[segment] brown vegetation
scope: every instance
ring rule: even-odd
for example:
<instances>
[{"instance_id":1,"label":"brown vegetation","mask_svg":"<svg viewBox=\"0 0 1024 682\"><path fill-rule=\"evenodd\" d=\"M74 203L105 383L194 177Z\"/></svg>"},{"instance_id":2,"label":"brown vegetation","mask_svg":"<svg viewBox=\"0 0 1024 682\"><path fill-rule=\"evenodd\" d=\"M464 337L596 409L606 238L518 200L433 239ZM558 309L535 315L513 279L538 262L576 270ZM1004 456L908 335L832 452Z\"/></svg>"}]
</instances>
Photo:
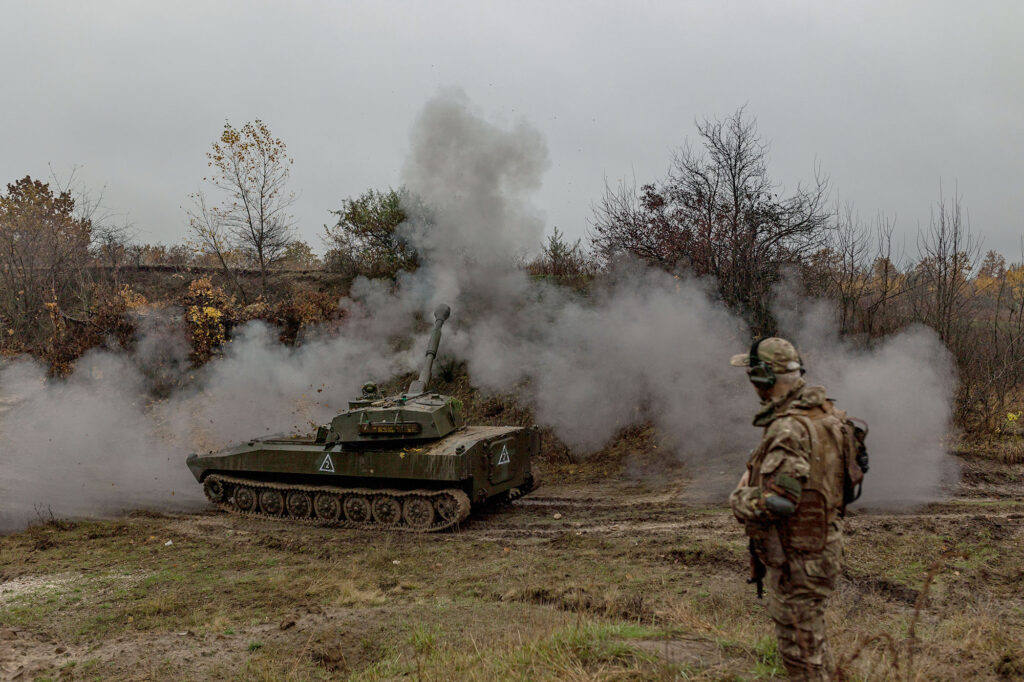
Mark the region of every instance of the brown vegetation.
<instances>
[{"instance_id":1,"label":"brown vegetation","mask_svg":"<svg viewBox=\"0 0 1024 682\"><path fill-rule=\"evenodd\" d=\"M827 182L819 176L810 188L798 187L790 197L780 198L767 170L767 145L760 140L755 123L741 109L724 120L705 120L697 125L702 151L684 147L677 153L666 179L643 185L639 196L628 186L607 191L596 212L592 239L596 252L606 261L625 251L666 270L685 269L700 277L712 277L724 302L744 315L758 335L772 333L774 325L770 309L772 290L784 265L800 262L823 245L828 233Z\"/></svg>"}]
</instances>

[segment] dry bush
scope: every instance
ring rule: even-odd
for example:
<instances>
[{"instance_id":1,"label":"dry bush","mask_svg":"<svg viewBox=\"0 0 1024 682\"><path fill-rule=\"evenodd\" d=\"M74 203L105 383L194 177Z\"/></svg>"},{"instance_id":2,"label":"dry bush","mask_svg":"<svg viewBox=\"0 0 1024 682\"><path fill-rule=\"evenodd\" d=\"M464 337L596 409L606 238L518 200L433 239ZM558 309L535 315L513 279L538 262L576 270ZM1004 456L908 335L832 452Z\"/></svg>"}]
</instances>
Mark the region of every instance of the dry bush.
<instances>
[{"instance_id":1,"label":"dry bush","mask_svg":"<svg viewBox=\"0 0 1024 682\"><path fill-rule=\"evenodd\" d=\"M45 304L50 319L51 333L41 356L49 363L51 375L64 377L72 371L74 362L92 347L109 346L122 349L130 348L134 344L136 327L132 313L147 305L146 299L132 290L127 284L120 288L97 286L94 291L92 305L84 318L73 317L63 312L57 302L52 301Z\"/></svg>"},{"instance_id":2,"label":"dry bush","mask_svg":"<svg viewBox=\"0 0 1024 682\"><path fill-rule=\"evenodd\" d=\"M239 310L234 297L229 296L221 289L213 285L208 277L200 277L191 282L187 293L183 298L185 324L191 349L190 358L196 367L208 361L228 339L231 330L239 320Z\"/></svg>"},{"instance_id":3,"label":"dry bush","mask_svg":"<svg viewBox=\"0 0 1024 682\"><path fill-rule=\"evenodd\" d=\"M265 315L260 316L276 325L279 329L279 338L281 342L290 345L296 344L303 330L342 318L342 312L338 305L337 297L331 293L305 290L298 290L272 308L268 308Z\"/></svg>"}]
</instances>

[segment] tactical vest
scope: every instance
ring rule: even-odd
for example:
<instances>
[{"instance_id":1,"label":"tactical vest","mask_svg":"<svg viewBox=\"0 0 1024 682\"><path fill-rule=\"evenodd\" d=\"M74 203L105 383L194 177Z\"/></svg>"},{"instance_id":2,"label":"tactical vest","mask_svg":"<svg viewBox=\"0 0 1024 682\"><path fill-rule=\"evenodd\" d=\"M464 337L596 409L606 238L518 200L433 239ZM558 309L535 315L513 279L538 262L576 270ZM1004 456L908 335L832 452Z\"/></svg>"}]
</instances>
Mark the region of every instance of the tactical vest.
<instances>
[{"instance_id":1,"label":"tactical vest","mask_svg":"<svg viewBox=\"0 0 1024 682\"><path fill-rule=\"evenodd\" d=\"M810 452L808 460L810 471L794 514L777 524L780 539L785 550L820 552L825 548L830 523L843 513L844 467L843 454L847 439L843 426L845 414L834 407L831 401L825 400L819 404L809 405L798 398L773 419L794 419L809 434ZM752 461L758 474L766 453L758 451ZM750 482L754 485L762 485L759 475Z\"/></svg>"},{"instance_id":2,"label":"tactical vest","mask_svg":"<svg viewBox=\"0 0 1024 682\"><path fill-rule=\"evenodd\" d=\"M828 400L821 406L808 410L792 410L786 415L795 419L807 429L811 440L810 472L795 513L781 524L780 530L784 546L795 550L817 552L824 550L827 537L829 523L841 515L843 510L844 468L843 452L848 440L843 429L843 416Z\"/></svg>"}]
</instances>

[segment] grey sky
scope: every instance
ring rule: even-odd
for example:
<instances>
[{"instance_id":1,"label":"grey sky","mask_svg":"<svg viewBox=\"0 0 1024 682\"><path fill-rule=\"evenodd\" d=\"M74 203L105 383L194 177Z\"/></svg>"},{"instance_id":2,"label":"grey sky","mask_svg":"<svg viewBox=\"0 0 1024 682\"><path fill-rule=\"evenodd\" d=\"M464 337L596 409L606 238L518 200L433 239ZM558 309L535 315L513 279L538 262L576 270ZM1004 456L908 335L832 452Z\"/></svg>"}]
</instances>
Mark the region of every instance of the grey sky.
<instances>
[{"instance_id":1,"label":"grey sky","mask_svg":"<svg viewBox=\"0 0 1024 682\"><path fill-rule=\"evenodd\" d=\"M511 123L524 116L545 135L553 162L535 204L570 236L581 236L606 182L645 182L665 173L674 147L693 137L695 117L727 115L745 103L771 145L771 174L787 188L812 177L815 162L829 175L840 199L853 203L863 218L888 213L911 244L918 224L926 224L942 182L948 195L957 183L974 229L984 234L986 246L1020 259L1024 56L1018 35L1024 26L1024 3L1014 2L426 2L5 2L0 5L0 58L5 66L0 95L0 183L80 166L79 178L95 192L105 185L108 207L128 214L143 241L174 243L185 237L184 205L206 171L204 155L223 124L261 118L290 146L299 234L319 250L321 226L344 197L398 183L412 119L439 87L460 86L485 117Z\"/></svg>"}]
</instances>

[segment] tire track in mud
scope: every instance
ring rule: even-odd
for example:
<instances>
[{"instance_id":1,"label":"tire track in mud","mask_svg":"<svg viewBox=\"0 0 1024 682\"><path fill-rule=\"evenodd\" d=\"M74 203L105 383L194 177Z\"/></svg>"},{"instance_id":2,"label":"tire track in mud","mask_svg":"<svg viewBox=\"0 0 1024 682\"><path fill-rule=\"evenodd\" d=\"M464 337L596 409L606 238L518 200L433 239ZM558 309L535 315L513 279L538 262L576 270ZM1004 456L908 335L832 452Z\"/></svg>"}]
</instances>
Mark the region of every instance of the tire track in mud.
<instances>
[{"instance_id":1,"label":"tire track in mud","mask_svg":"<svg viewBox=\"0 0 1024 682\"><path fill-rule=\"evenodd\" d=\"M567 534L584 535L599 534L612 537L628 535L676 533L732 533L738 525L725 505L699 506L685 502L675 493L629 499L610 500L604 497L532 496L517 502L509 508L475 514L457 532L481 540L499 540L514 537L549 537ZM1007 504L1006 498L981 499L972 497L953 497L945 500L902 510L864 509L851 511L846 521L851 533L866 531L877 527L910 529L926 525L941 530L966 529L973 526L995 524L1006 529L1024 528L1024 501L999 510L984 508L984 504Z\"/></svg>"},{"instance_id":2,"label":"tire track in mud","mask_svg":"<svg viewBox=\"0 0 1024 682\"><path fill-rule=\"evenodd\" d=\"M742 532L726 505L696 505L684 499L678 491L632 494L620 490L613 496L602 486L597 490L590 488L575 489L575 494L532 495L511 504L479 509L457 528L431 535L451 540L492 541L534 538L543 539L569 535L614 537L671 534L731 537ZM953 497L942 501L903 510L852 509L846 520L850 534L877 531L911 532L926 527L932 532L958 535L979 527L995 527L1005 533L1019 532L1024 526L1024 500L1015 502L1000 498ZM244 534L260 534L286 527L294 528L300 535L356 532L369 535L397 535L386 531L346 531L311 525L299 528L285 520L253 520L211 510L200 514L173 515L181 532L213 527L234 528Z\"/></svg>"}]
</instances>

